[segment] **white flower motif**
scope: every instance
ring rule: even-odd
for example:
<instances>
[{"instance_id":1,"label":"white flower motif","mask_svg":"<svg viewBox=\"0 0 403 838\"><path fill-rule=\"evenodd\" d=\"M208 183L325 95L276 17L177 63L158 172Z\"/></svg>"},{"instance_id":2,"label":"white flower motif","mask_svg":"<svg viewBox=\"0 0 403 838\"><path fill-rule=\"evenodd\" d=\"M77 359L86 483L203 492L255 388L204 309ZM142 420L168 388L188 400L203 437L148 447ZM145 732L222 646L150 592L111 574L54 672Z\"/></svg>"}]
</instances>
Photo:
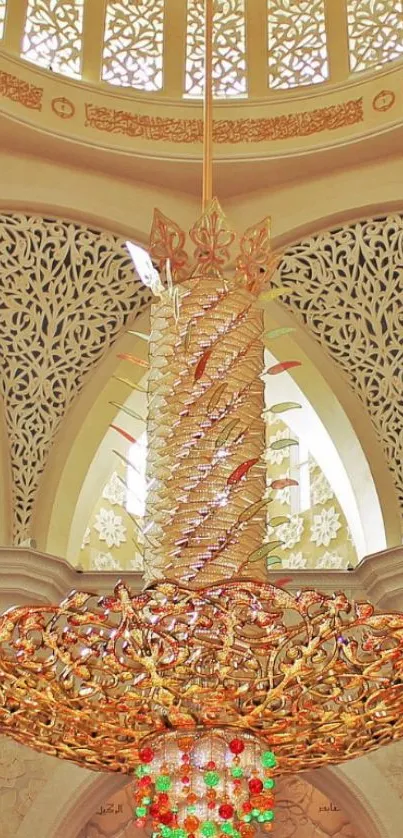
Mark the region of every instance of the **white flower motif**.
<instances>
[{"instance_id":1,"label":"white flower motif","mask_svg":"<svg viewBox=\"0 0 403 838\"><path fill-rule=\"evenodd\" d=\"M281 465L282 462L289 457L289 447L285 447L278 450L273 450L272 448L268 447L266 451L265 457L267 461L273 465ZM288 429L283 430L279 430L275 435L269 437L268 446L269 446L273 443L283 439L288 439L290 435Z\"/></svg>"},{"instance_id":2,"label":"white flower motif","mask_svg":"<svg viewBox=\"0 0 403 838\"><path fill-rule=\"evenodd\" d=\"M99 552L92 556L91 555L90 563L91 569L101 571L105 571L116 570L120 569L120 565L118 561L113 557L111 553L105 553Z\"/></svg>"},{"instance_id":3,"label":"white flower motif","mask_svg":"<svg viewBox=\"0 0 403 838\"><path fill-rule=\"evenodd\" d=\"M269 410L265 410L264 416L265 420L268 425L273 426L278 424L282 421L280 416L278 415L280 414L273 413Z\"/></svg>"},{"instance_id":4,"label":"white flower motif","mask_svg":"<svg viewBox=\"0 0 403 838\"><path fill-rule=\"evenodd\" d=\"M318 515L313 515L313 523L311 527L311 541L315 543L318 547L322 545L327 547L332 539L336 539L338 531L342 526L339 520L340 515L336 511L334 506L327 509L323 509Z\"/></svg>"},{"instance_id":5,"label":"white flower motif","mask_svg":"<svg viewBox=\"0 0 403 838\"><path fill-rule=\"evenodd\" d=\"M316 563L316 569L341 569L345 568L347 564L347 560L343 557L334 553L329 552L325 552L319 559Z\"/></svg>"},{"instance_id":6,"label":"white flower motif","mask_svg":"<svg viewBox=\"0 0 403 838\"><path fill-rule=\"evenodd\" d=\"M84 533L84 534L81 546L81 550L85 549L85 548L90 542L90 527L87 527Z\"/></svg>"},{"instance_id":7,"label":"white flower motif","mask_svg":"<svg viewBox=\"0 0 403 838\"><path fill-rule=\"evenodd\" d=\"M124 506L126 499L126 492L124 484L120 480L116 471L111 476L104 488L102 493L102 497L107 500L113 505Z\"/></svg>"},{"instance_id":8,"label":"white flower motif","mask_svg":"<svg viewBox=\"0 0 403 838\"><path fill-rule=\"evenodd\" d=\"M280 526L276 531L276 533L283 542L282 548L287 550L293 548L301 539L304 528L304 519L297 515L291 517L289 522Z\"/></svg>"},{"instance_id":9,"label":"white flower motif","mask_svg":"<svg viewBox=\"0 0 403 838\"><path fill-rule=\"evenodd\" d=\"M136 554L134 558L132 558L129 564L129 568L131 571L135 571L139 572L144 570L144 564L142 556L140 554Z\"/></svg>"},{"instance_id":10,"label":"white flower motif","mask_svg":"<svg viewBox=\"0 0 403 838\"><path fill-rule=\"evenodd\" d=\"M311 483L311 491L312 505L322 505L334 498L334 493L331 486L322 472L320 472L314 476Z\"/></svg>"},{"instance_id":11,"label":"white flower motif","mask_svg":"<svg viewBox=\"0 0 403 838\"><path fill-rule=\"evenodd\" d=\"M126 542L126 528L122 522L122 517L117 515L111 510L101 508L99 512L96 516L96 520L93 528L99 532L99 541L105 541L108 547L111 548L112 546L119 547L121 543Z\"/></svg>"},{"instance_id":12,"label":"white flower motif","mask_svg":"<svg viewBox=\"0 0 403 838\"><path fill-rule=\"evenodd\" d=\"M307 566L307 559L301 551L297 553L291 553L283 558L282 563L283 568L298 569L305 569Z\"/></svg>"},{"instance_id":13,"label":"white flower motif","mask_svg":"<svg viewBox=\"0 0 403 838\"><path fill-rule=\"evenodd\" d=\"M289 506L291 501L290 487L286 486L285 488L276 490L275 495L275 500L282 505L286 505ZM289 479L290 474L288 470L286 473L280 475L275 479Z\"/></svg>"}]
</instances>

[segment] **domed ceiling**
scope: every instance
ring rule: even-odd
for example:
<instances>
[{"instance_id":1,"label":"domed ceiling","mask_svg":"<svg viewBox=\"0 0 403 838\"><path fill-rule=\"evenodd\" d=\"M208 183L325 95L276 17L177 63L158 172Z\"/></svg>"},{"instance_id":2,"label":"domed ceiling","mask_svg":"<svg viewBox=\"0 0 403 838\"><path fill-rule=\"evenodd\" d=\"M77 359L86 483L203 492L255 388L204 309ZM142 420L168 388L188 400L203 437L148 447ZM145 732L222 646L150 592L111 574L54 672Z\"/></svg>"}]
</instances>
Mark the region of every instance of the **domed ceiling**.
<instances>
[{"instance_id":1,"label":"domed ceiling","mask_svg":"<svg viewBox=\"0 0 403 838\"><path fill-rule=\"evenodd\" d=\"M57 137L67 136L81 143L160 160L183 158L190 161L200 160L202 133L201 105L204 65L203 0L20 0L0 0L0 107L14 119ZM398 0L267 0L216 0L214 22L214 90L216 99L214 133L216 160L280 158L360 142L363 138L378 137L387 130L397 130L402 107L403 4Z\"/></svg>"}]
</instances>

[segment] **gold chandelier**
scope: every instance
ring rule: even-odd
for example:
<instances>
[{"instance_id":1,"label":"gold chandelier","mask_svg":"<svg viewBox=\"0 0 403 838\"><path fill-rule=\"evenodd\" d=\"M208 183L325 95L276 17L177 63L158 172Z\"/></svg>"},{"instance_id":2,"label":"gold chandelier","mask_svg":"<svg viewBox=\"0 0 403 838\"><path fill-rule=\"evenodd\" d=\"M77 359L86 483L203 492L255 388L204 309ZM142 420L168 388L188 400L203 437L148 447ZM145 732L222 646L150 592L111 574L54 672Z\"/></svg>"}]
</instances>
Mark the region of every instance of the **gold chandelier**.
<instances>
[{"instance_id":1,"label":"gold chandelier","mask_svg":"<svg viewBox=\"0 0 403 838\"><path fill-rule=\"evenodd\" d=\"M270 249L269 219L247 230L238 245L217 201L211 199L211 58L212 2L206 1L206 100L204 174L204 213L189 232L194 252L188 255L185 232L156 210L150 244L152 263L132 249L140 274L153 291L148 386L148 491L144 529L147 588L134 597L123 583L102 599L90 593L73 592L58 606L12 608L0 618L0 732L28 746L90 768L135 775L135 819L140 828L151 817L157 838L252 837L255 826L272 830L275 777L351 759L403 736L403 615L376 614L370 602L349 602L341 591L330 596L308 589L294 595L268 581L267 570L281 544L280 538L267 541L267 523L277 528L269 506L277 490L294 481L266 481L263 375L276 375L298 364L289 359L265 371L264 346L275 333L265 332L262 303L278 294L268 287L277 261ZM273 406L278 413L297 406L286 403ZM292 439L275 441L271 447L291 445Z\"/></svg>"}]
</instances>

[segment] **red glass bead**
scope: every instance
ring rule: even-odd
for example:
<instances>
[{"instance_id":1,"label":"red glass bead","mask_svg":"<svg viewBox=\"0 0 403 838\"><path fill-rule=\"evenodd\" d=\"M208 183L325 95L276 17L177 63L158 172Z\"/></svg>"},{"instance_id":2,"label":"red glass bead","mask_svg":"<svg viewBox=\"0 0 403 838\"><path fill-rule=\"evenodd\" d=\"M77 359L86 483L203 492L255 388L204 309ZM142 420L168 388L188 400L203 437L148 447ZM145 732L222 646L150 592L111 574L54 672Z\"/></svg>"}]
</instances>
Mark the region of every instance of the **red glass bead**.
<instances>
[{"instance_id":1,"label":"red glass bead","mask_svg":"<svg viewBox=\"0 0 403 838\"><path fill-rule=\"evenodd\" d=\"M231 752L235 755L237 755L241 754L244 750L245 746L243 741L242 740L238 738L234 738L229 744L229 748Z\"/></svg>"},{"instance_id":2,"label":"red glass bead","mask_svg":"<svg viewBox=\"0 0 403 838\"><path fill-rule=\"evenodd\" d=\"M159 813L159 807L156 803L153 803L150 805L149 812L152 817L157 817Z\"/></svg>"},{"instance_id":3,"label":"red glass bead","mask_svg":"<svg viewBox=\"0 0 403 838\"><path fill-rule=\"evenodd\" d=\"M149 763L153 760L154 756L154 752L152 748L146 746L139 751L139 755L141 762L145 763Z\"/></svg>"},{"instance_id":4,"label":"red glass bead","mask_svg":"<svg viewBox=\"0 0 403 838\"><path fill-rule=\"evenodd\" d=\"M221 818L225 820L229 819L233 816L234 812L234 808L231 804L227 804L225 803L220 806L218 811Z\"/></svg>"},{"instance_id":5,"label":"red glass bead","mask_svg":"<svg viewBox=\"0 0 403 838\"><path fill-rule=\"evenodd\" d=\"M190 783L190 778L187 776L183 776L182 779L182 783L185 784L185 785Z\"/></svg>"},{"instance_id":6,"label":"red glass bead","mask_svg":"<svg viewBox=\"0 0 403 838\"><path fill-rule=\"evenodd\" d=\"M169 801L169 797L167 793L163 792L158 795L158 803L164 805L168 803Z\"/></svg>"},{"instance_id":7,"label":"red glass bead","mask_svg":"<svg viewBox=\"0 0 403 838\"><path fill-rule=\"evenodd\" d=\"M250 813L251 812L253 807L252 806L249 802L245 802L242 806L242 811L246 814Z\"/></svg>"},{"instance_id":8,"label":"red glass bead","mask_svg":"<svg viewBox=\"0 0 403 838\"><path fill-rule=\"evenodd\" d=\"M206 769L209 770L214 770L216 767L216 763L213 761L209 761L206 766Z\"/></svg>"},{"instance_id":9,"label":"red glass bead","mask_svg":"<svg viewBox=\"0 0 403 838\"><path fill-rule=\"evenodd\" d=\"M262 791L263 787L263 784L261 780L257 778L253 778L248 782L250 792L253 794L258 794Z\"/></svg>"},{"instance_id":10,"label":"red glass bead","mask_svg":"<svg viewBox=\"0 0 403 838\"><path fill-rule=\"evenodd\" d=\"M170 811L164 812L166 813L161 814L159 819L162 824L168 826L172 825L173 819L173 813Z\"/></svg>"},{"instance_id":11,"label":"red glass bead","mask_svg":"<svg viewBox=\"0 0 403 838\"><path fill-rule=\"evenodd\" d=\"M135 822L136 826L140 829L144 828L146 824L146 819L144 818L137 818Z\"/></svg>"},{"instance_id":12,"label":"red glass bead","mask_svg":"<svg viewBox=\"0 0 403 838\"><path fill-rule=\"evenodd\" d=\"M214 801L210 801L208 804L208 808L210 809L214 809L216 806L216 802Z\"/></svg>"},{"instance_id":13,"label":"red glass bead","mask_svg":"<svg viewBox=\"0 0 403 838\"><path fill-rule=\"evenodd\" d=\"M147 775L144 775L138 782L139 787L144 788L151 784L151 776Z\"/></svg>"}]
</instances>

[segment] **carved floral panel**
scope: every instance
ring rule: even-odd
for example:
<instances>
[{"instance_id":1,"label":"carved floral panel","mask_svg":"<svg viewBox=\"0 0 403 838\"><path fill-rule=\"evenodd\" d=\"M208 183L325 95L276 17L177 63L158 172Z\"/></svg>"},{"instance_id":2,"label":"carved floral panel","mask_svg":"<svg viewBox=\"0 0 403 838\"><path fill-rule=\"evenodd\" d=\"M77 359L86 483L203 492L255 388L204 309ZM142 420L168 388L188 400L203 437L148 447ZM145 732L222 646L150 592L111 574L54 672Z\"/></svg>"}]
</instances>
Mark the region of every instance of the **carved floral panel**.
<instances>
[{"instance_id":1,"label":"carved floral panel","mask_svg":"<svg viewBox=\"0 0 403 838\"><path fill-rule=\"evenodd\" d=\"M28 0L27 13L22 48L22 56L26 59L49 70L77 78L81 76L82 37L84 0Z\"/></svg>"},{"instance_id":2,"label":"carved floral panel","mask_svg":"<svg viewBox=\"0 0 403 838\"><path fill-rule=\"evenodd\" d=\"M403 0L348 0L348 27L351 70L356 72L372 68L378 68L388 62L403 57Z\"/></svg>"},{"instance_id":3,"label":"carved floral panel","mask_svg":"<svg viewBox=\"0 0 403 838\"><path fill-rule=\"evenodd\" d=\"M107 3L104 43L102 78L112 84L139 89L151 92L161 90L163 82L163 52L164 0L113 0Z\"/></svg>"},{"instance_id":4,"label":"carved floral panel","mask_svg":"<svg viewBox=\"0 0 403 838\"><path fill-rule=\"evenodd\" d=\"M279 89L319 83L327 80L329 72L328 67L326 35L325 4L324 0L268 0L268 43L269 87Z\"/></svg>"},{"instance_id":5,"label":"carved floral panel","mask_svg":"<svg viewBox=\"0 0 403 838\"><path fill-rule=\"evenodd\" d=\"M148 301L148 291L136 278L123 241L114 235L73 222L37 216L2 214L0 218L0 249L2 256L0 271L1 301L0 336L0 394L3 400L9 441L13 483L14 539L18 543L30 536L30 523L36 494L49 452L61 423L90 374L110 349L128 321L132 321Z\"/></svg>"},{"instance_id":6,"label":"carved floral panel","mask_svg":"<svg viewBox=\"0 0 403 838\"><path fill-rule=\"evenodd\" d=\"M346 381L361 401L370 417L392 474L403 511L403 481L402 458L403 444L402 353L403 243L403 215L397 214L367 219L337 227L306 238L286 250L280 264L277 281L289 291L282 299L344 373Z\"/></svg>"},{"instance_id":7,"label":"carved floral panel","mask_svg":"<svg viewBox=\"0 0 403 838\"><path fill-rule=\"evenodd\" d=\"M245 4L245 0L219 0L215 3L213 25L213 88L215 97L245 96L247 92L246 65ZM202 97L204 88L204 51L205 47L204 30L204 0L188 0L186 52L185 95L194 98Z\"/></svg>"}]
</instances>

